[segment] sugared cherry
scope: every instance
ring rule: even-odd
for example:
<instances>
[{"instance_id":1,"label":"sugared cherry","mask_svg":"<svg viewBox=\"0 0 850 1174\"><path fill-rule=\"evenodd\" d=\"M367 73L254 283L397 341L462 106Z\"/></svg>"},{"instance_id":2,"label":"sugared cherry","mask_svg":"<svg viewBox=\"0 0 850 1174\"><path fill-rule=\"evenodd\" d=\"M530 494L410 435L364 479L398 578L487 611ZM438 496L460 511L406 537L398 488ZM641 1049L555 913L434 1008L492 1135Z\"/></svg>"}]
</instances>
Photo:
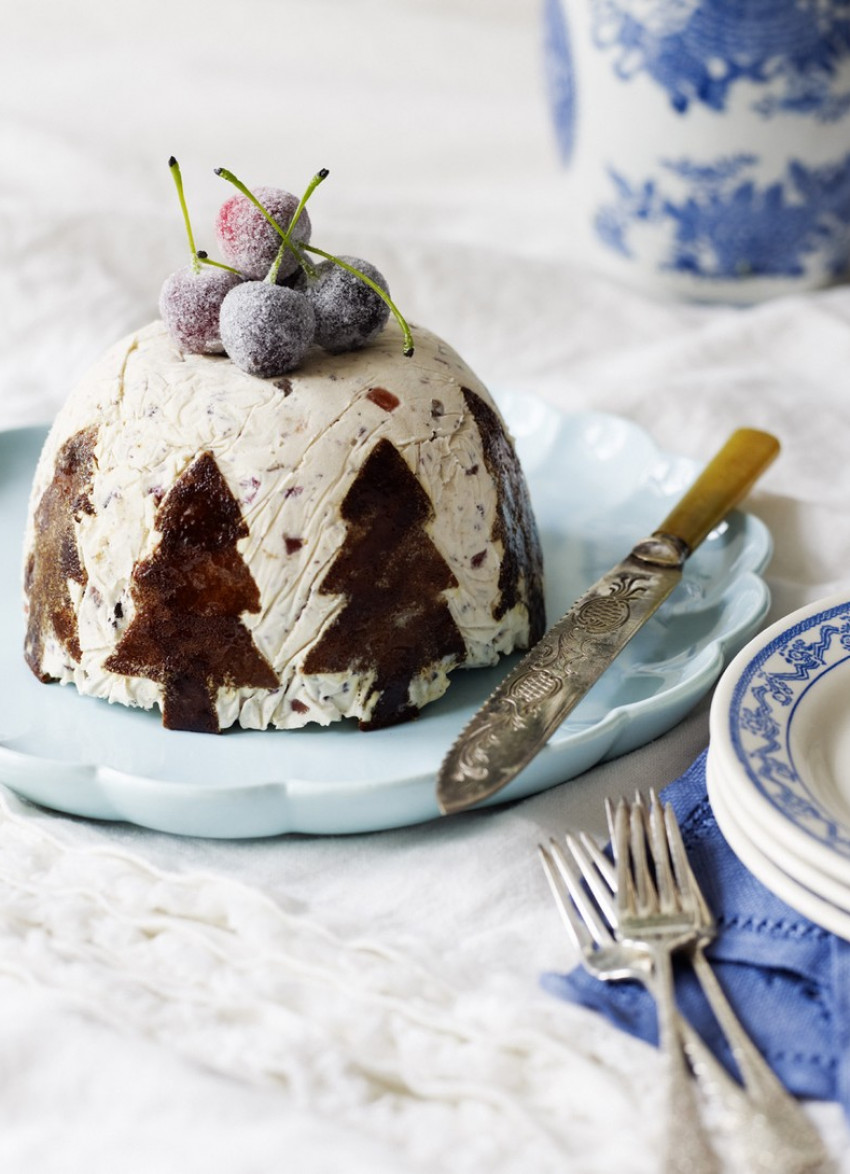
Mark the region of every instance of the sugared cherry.
<instances>
[{"instance_id":1,"label":"sugared cherry","mask_svg":"<svg viewBox=\"0 0 850 1174\"><path fill-rule=\"evenodd\" d=\"M223 270L206 268L197 273L191 265L174 272L163 282L159 298L159 313L173 338L184 351L201 354L221 354L225 348L221 340L219 318L221 306L228 293L241 283L239 276Z\"/></svg>"},{"instance_id":2,"label":"sugared cherry","mask_svg":"<svg viewBox=\"0 0 850 1174\"><path fill-rule=\"evenodd\" d=\"M234 363L248 373L264 378L285 374L298 366L312 343L315 329L315 314L306 296L296 290L267 281L243 282L229 292L222 303L220 314L221 337L227 354Z\"/></svg>"},{"instance_id":3,"label":"sugared cherry","mask_svg":"<svg viewBox=\"0 0 850 1174\"><path fill-rule=\"evenodd\" d=\"M159 299L159 312L172 337L184 351L203 354L221 353L224 349L220 336L219 311L225 296L243 280L239 274L223 268L210 268L202 265L196 251L194 238L183 189L182 178L177 160L172 156L169 160L169 165L176 187L191 252L191 260L189 265L172 273L162 284Z\"/></svg>"},{"instance_id":4,"label":"sugared cherry","mask_svg":"<svg viewBox=\"0 0 850 1174\"><path fill-rule=\"evenodd\" d=\"M249 197L240 191L227 199L218 212L215 229L222 255L232 265L248 277L257 280L265 278L277 255L281 240L279 231ZM297 197L281 189L270 187L258 187L253 194L275 223L286 230L300 204ZM308 242L311 234L310 218L306 211L302 210L292 233L292 239L296 245ZM280 283L299 269L299 259L294 251L288 250L281 263L277 278Z\"/></svg>"},{"instance_id":5,"label":"sugared cherry","mask_svg":"<svg viewBox=\"0 0 850 1174\"><path fill-rule=\"evenodd\" d=\"M329 352L338 353L361 348L374 339L383 329L389 317L390 305L371 287L376 284L389 297L389 286L382 274L368 262L352 256L341 256L334 259L321 262L314 271L315 276L304 273L298 278L295 288L302 290L312 303L316 316L315 342Z\"/></svg>"}]
</instances>

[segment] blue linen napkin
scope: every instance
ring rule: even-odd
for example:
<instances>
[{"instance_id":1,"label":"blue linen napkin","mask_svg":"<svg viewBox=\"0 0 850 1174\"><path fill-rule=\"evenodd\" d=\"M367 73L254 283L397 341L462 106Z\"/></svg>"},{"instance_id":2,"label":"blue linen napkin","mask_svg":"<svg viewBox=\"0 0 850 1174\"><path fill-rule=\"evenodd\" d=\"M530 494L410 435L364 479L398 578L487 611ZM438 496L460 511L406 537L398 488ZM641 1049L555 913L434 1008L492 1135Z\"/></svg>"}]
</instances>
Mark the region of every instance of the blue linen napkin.
<instances>
[{"instance_id":1,"label":"blue linen napkin","mask_svg":"<svg viewBox=\"0 0 850 1174\"><path fill-rule=\"evenodd\" d=\"M718 923L718 936L706 950L724 990L749 1034L788 1089L799 1096L839 1101L850 1120L850 944L807 920L775 896L744 867L726 843L716 823L706 794L705 751L683 776L662 792L662 799L672 805L679 819L692 867ZM604 983L580 968L566 975L544 974L542 984L550 993L601 1012L619 1028L657 1044L657 1023L653 1001L640 985L634 982ZM734 1073L736 1065L687 962L677 967L676 980L678 1004L718 1058Z\"/></svg>"}]
</instances>

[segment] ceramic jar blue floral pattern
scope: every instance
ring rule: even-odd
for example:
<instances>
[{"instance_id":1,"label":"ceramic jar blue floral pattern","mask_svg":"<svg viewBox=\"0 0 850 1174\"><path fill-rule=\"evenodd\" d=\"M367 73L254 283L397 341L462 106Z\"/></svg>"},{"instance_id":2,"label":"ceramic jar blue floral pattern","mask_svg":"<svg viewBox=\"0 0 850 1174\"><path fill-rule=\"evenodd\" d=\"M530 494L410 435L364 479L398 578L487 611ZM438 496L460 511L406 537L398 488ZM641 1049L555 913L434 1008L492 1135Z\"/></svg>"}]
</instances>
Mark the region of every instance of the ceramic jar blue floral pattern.
<instances>
[{"instance_id":1,"label":"ceramic jar blue floral pattern","mask_svg":"<svg viewBox=\"0 0 850 1174\"><path fill-rule=\"evenodd\" d=\"M581 250L597 265L661 291L712 299L750 300L824 284L845 275L850 261L850 0L544 0L545 53L549 94L559 147L568 170L569 204Z\"/></svg>"}]
</instances>

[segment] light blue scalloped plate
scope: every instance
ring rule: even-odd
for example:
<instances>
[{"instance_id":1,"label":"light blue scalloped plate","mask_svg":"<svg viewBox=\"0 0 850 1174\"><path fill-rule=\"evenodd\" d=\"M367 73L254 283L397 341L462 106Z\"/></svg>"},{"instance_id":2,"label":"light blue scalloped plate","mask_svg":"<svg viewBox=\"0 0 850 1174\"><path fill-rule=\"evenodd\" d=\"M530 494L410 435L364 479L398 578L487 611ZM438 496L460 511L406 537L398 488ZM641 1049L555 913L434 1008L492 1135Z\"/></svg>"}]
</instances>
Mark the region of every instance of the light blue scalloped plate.
<instances>
[{"instance_id":1,"label":"light blue scalloped plate","mask_svg":"<svg viewBox=\"0 0 850 1174\"><path fill-rule=\"evenodd\" d=\"M9 553L0 568L0 680L4 686L0 725L0 780L24 797L48 807L86 817L124 821L172 833L224 838L270 836L288 832L328 834L373 831L437 818L435 774L449 744L517 658L508 658L495 669L457 672L448 693L411 724L365 734L349 724L284 732L230 731L218 737L163 730L158 713L130 710L78 695L72 688L40 684L25 667L18 564L30 481L44 436L42 429L0 433L0 547ZM494 802L511 801L561 783L601 761L645 744L674 726L712 687L726 663L758 630L768 610L769 594L760 576L772 553L769 532L757 518L736 511L687 562L683 583L594 687L534 761ZM692 462L659 452L647 433L622 418L596 413L564 415L529 395L499 395L527 474L544 548L549 618L555 620L597 577L626 554L636 540L655 529L698 471Z\"/></svg>"}]
</instances>

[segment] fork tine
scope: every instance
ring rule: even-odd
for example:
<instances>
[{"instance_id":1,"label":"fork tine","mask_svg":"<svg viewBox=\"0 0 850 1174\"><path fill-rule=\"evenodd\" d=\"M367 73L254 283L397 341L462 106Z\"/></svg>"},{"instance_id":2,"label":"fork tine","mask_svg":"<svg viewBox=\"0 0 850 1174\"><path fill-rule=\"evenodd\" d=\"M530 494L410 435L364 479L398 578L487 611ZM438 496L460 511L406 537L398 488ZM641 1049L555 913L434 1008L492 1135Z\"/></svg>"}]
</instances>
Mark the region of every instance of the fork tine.
<instances>
[{"instance_id":1,"label":"fork tine","mask_svg":"<svg viewBox=\"0 0 850 1174\"><path fill-rule=\"evenodd\" d=\"M608 831L609 839L612 843L612 848L615 838L615 808L613 802L609 796L606 796L604 802L605 813Z\"/></svg>"},{"instance_id":2,"label":"fork tine","mask_svg":"<svg viewBox=\"0 0 850 1174\"><path fill-rule=\"evenodd\" d=\"M584 881L607 922L604 928L605 941L602 937L602 924L597 925L601 935L595 939L601 944L612 944L614 940L611 930L616 924L616 910L611 888L594 860L591 846L595 848L588 836L583 836L580 841L568 834L566 840L567 846ZM598 918L593 919L598 922Z\"/></svg>"},{"instance_id":3,"label":"fork tine","mask_svg":"<svg viewBox=\"0 0 850 1174\"><path fill-rule=\"evenodd\" d=\"M649 859L647 853L646 814L642 797L638 794L630 810L629 827L629 840L633 863L633 871L637 892L637 906L639 913L645 913L656 908L657 896L650 877Z\"/></svg>"},{"instance_id":4,"label":"fork tine","mask_svg":"<svg viewBox=\"0 0 850 1174\"><path fill-rule=\"evenodd\" d=\"M571 859L566 856L555 840L550 841L550 851L563 880L566 885L573 903L582 919L594 942L599 945L609 945L613 943L613 936L608 926L600 915L598 906L583 885L582 878L586 879L584 870L585 862L581 858L581 849L577 855L572 851L576 841L569 835L566 840Z\"/></svg>"},{"instance_id":5,"label":"fork tine","mask_svg":"<svg viewBox=\"0 0 850 1174\"><path fill-rule=\"evenodd\" d=\"M617 805L614 818L614 844L616 875L617 908L619 916L633 914L635 906L634 892L631 880L629 861L629 810L625 801L621 799Z\"/></svg>"},{"instance_id":6,"label":"fork tine","mask_svg":"<svg viewBox=\"0 0 850 1174\"><path fill-rule=\"evenodd\" d=\"M672 806L668 802L664 807L664 820L674 869L680 892L687 893L696 906L704 927L709 929L714 923L714 918L697 881L690 864L678 821Z\"/></svg>"},{"instance_id":7,"label":"fork tine","mask_svg":"<svg viewBox=\"0 0 850 1174\"><path fill-rule=\"evenodd\" d=\"M559 873L549 852L539 843L537 847L539 856L557 908L571 940L577 949L583 953L593 947L592 939L589 932L577 912L569 896L564 893L559 877Z\"/></svg>"},{"instance_id":8,"label":"fork tine","mask_svg":"<svg viewBox=\"0 0 850 1174\"><path fill-rule=\"evenodd\" d=\"M674 869L677 880L682 888L692 888L691 873L686 851L677 819L669 802L664 809L665 827Z\"/></svg>"},{"instance_id":9,"label":"fork tine","mask_svg":"<svg viewBox=\"0 0 850 1174\"><path fill-rule=\"evenodd\" d=\"M670 848L662 810L654 788L650 792L650 801L648 819L651 851L654 867L660 912L673 913L681 906L677 898L677 889L674 880L670 857ZM685 892L690 888L686 881Z\"/></svg>"},{"instance_id":10,"label":"fork tine","mask_svg":"<svg viewBox=\"0 0 850 1174\"><path fill-rule=\"evenodd\" d=\"M613 863L592 837L587 832L580 832L580 840L585 850L607 886L609 899L616 893L616 873ZM611 903L612 911L615 906Z\"/></svg>"}]
</instances>

